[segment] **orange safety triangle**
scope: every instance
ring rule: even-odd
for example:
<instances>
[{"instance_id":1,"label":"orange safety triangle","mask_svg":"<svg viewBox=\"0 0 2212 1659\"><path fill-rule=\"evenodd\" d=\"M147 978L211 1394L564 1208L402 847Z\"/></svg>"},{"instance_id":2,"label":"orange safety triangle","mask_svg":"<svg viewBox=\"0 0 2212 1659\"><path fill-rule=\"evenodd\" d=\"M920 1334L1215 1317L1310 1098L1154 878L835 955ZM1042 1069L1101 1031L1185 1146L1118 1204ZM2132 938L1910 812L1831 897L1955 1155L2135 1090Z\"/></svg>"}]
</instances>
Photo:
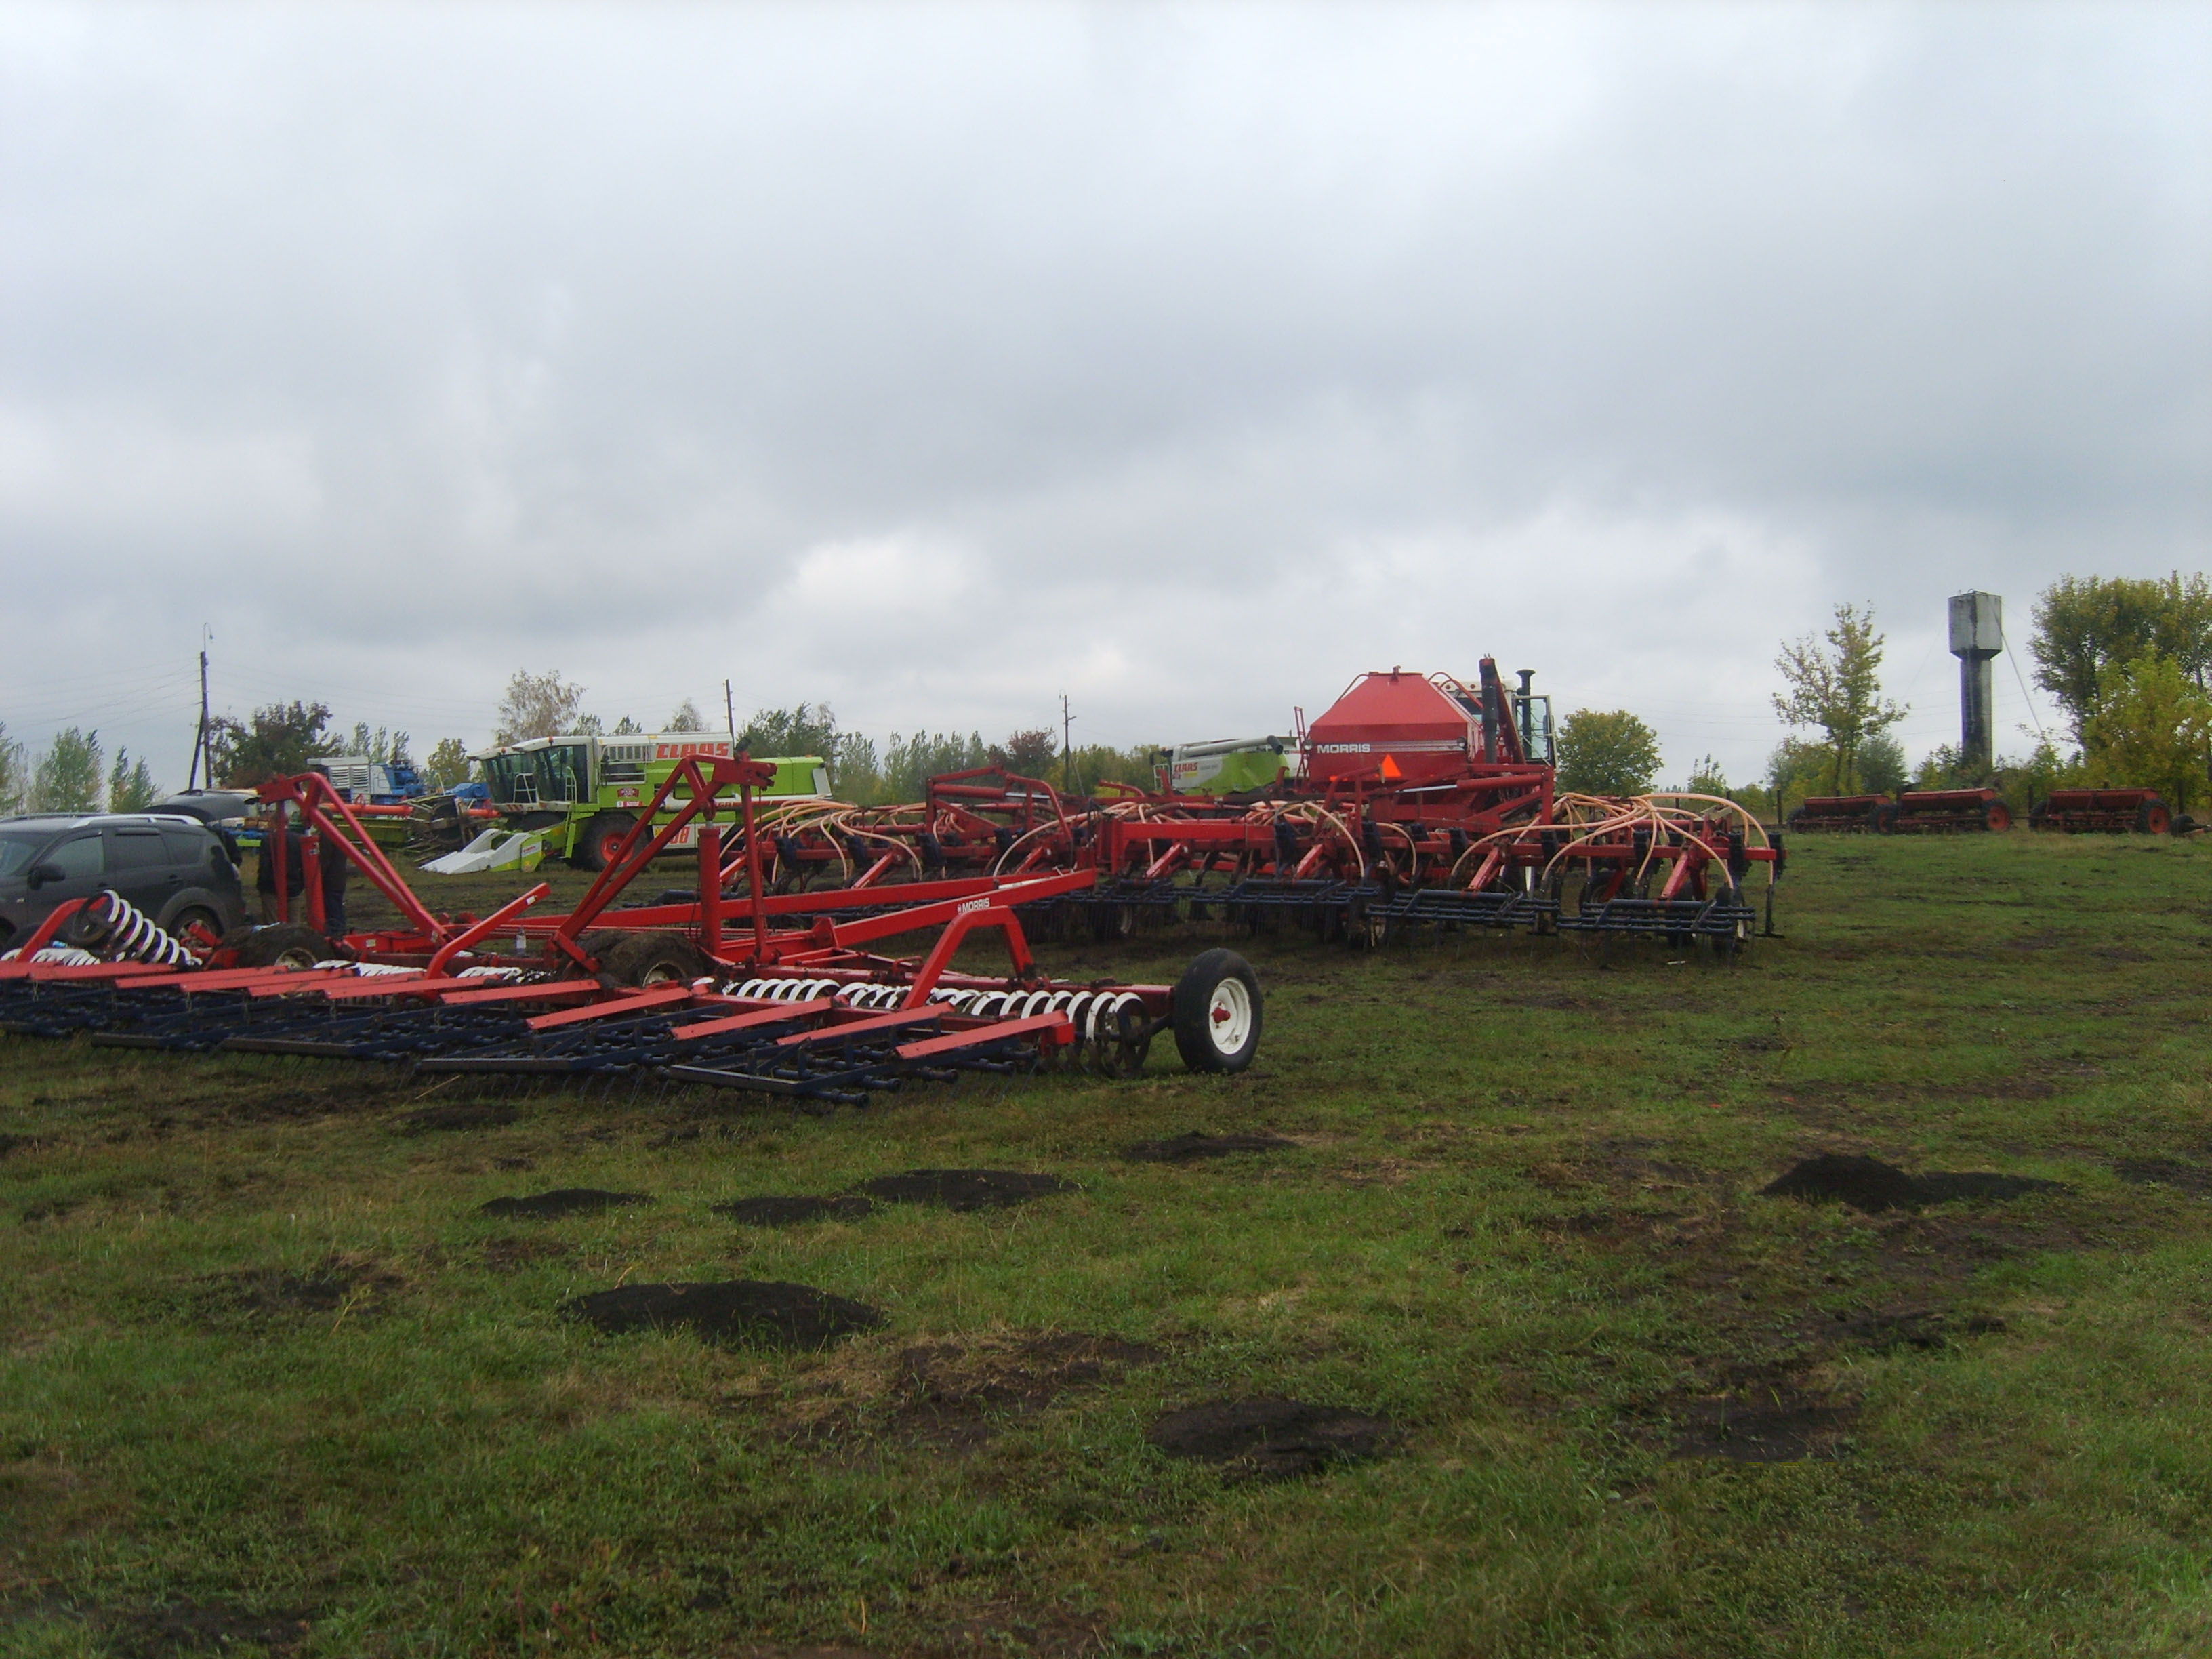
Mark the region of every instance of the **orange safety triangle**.
<instances>
[{"instance_id":1,"label":"orange safety triangle","mask_svg":"<svg viewBox=\"0 0 2212 1659\"><path fill-rule=\"evenodd\" d=\"M1381 763L1380 773L1382 779L1395 781L1401 778L1403 775L1401 769L1395 762L1394 757L1386 753Z\"/></svg>"}]
</instances>

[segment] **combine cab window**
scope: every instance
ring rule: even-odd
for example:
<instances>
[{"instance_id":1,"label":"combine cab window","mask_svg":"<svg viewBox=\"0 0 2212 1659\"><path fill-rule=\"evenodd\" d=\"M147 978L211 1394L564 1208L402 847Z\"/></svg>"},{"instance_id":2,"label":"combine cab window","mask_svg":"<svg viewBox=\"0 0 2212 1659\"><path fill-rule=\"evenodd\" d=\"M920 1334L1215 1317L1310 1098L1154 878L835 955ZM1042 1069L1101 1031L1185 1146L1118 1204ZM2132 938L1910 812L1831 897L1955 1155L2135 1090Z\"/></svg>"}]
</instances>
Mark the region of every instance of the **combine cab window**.
<instances>
[{"instance_id":1,"label":"combine cab window","mask_svg":"<svg viewBox=\"0 0 2212 1659\"><path fill-rule=\"evenodd\" d=\"M571 804L590 797L589 759L587 745L580 744L555 745L537 754L539 798L545 803Z\"/></svg>"},{"instance_id":2,"label":"combine cab window","mask_svg":"<svg viewBox=\"0 0 2212 1659\"><path fill-rule=\"evenodd\" d=\"M495 755L483 762L489 800L500 805L534 806L539 799L534 766L535 756L528 753Z\"/></svg>"}]
</instances>

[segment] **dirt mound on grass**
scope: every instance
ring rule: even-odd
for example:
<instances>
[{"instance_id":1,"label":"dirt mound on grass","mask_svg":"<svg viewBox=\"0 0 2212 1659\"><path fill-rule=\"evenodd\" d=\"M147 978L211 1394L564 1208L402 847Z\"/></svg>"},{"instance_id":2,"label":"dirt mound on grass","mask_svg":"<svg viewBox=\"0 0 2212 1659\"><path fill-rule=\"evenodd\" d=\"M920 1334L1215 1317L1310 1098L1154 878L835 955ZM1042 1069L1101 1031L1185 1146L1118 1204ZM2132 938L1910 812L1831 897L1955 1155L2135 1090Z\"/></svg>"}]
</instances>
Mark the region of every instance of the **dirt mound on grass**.
<instances>
[{"instance_id":1,"label":"dirt mound on grass","mask_svg":"<svg viewBox=\"0 0 2212 1659\"><path fill-rule=\"evenodd\" d=\"M708 1340L789 1349L821 1348L853 1333L876 1328L888 1322L880 1310L808 1286L784 1282L738 1280L630 1285L575 1298L562 1306L563 1314L613 1334L641 1330L688 1330Z\"/></svg>"},{"instance_id":2,"label":"dirt mound on grass","mask_svg":"<svg viewBox=\"0 0 2212 1659\"><path fill-rule=\"evenodd\" d=\"M216 1276L208 1301L213 1311L257 1317L283 1317L358 1310L404 1285L402 1279L363 1261L335 1255L301 1272L282 1269L250 1269Z\"/></svg>"},{"instance_id":3,"label":"dirt mound on grass","mask_svg":"<svg viewBox=\"0 0 2212 1659\"><path fill-rule=\"evenodd\" d=\"M405 1115L397 1127L398 1133L410 1136L438 1132L474 1130L502 1127L514 1123L518 1116L514 1107L502 1103L477 1103L474 1104L450 1104L422 1109Z\"/></svg>"},{"instance_id":4,"label":"dirt mound on grass","mask_svg":"<svg viewBox=\"0 0 2212 1659\"><path fill-rule=\"evenodd\" d=\"M985 1170L915 1170L863 1182L861 1191L884 1202L931 1204L958 1212L1012 1207L1046 1195L1077 1190L1074 1182L1054 1175Z\"/></svg>"},{"instance_id":5,"label":"dirt mound on grass","mask_svg":"<svg viewBox=\"0 0 2212 1659\"><path fill-rule=\"evenodd\" d=\"M2069 1191L2063 1182L1988 1172L1931 1172L1917 1177L1874 1158L1854 1155L1825 1154L1802 1161L1761 1190L1764 1195L1815 1201L1839 1201L1866 1214L1876 1214L1896 1209L1912 1209L1960 1199L2007 1200L2038 1192Z\"/></svg>"},{"instance_id":6,"label":"dirt mound on grass","mask_svg":"<svg viewBox=\"0 0 2212 1659\"><path fill-rule=\"evenodd\" d=\"M1244 1153L1260 1153L1295 1148L1298 1143L1267 1133L1235 1133L1215 1136L1193 1131L1171 1139L1138 1142L1124 1149L1122 1157L1133 1161L1182 1163Z\"/></svg>"},{"instance_id":7,"label":"dirt mound on grass","mask_svg":"<svg viewBox=\"0 0 2212 1659\"><path fill-rule=\"evenodd\" d=\"M2212 1194L2212 1170L2164 1158L2123 1159L2113 1164L2114 1173L2123 1181L2135 1185L2158 1184L2197 1195Z\"/></svg>"},{"instance_id":8,"label":"dirt mound on grass","mask_svg":"<svg viewBox=\"0 0 2212 1659\"><path fill-rule=\"evenodd\" d=\"M570 1245L541 1237L499 1237L483 1240L481 1249L483 1266L497 1273L516 1271L539 1262L566 1261L575 1254Z\"/></svg>"},{"instance_id":9,"label":"dirt mound on grass","mask_svg":"<svg viewBox=\"0 0 2212 1659\"><path fill-rule=\"evenodd\" d=\"M1711 1457L1741 1463L1771 1463L1839 1456L1845 1451L1844 1435L1857 1414L1855 1407L1823 1404L1771 1391L1765 1399L1744 1401L1725 1398L1695 1399L1677 1403L1674 1413L1682 1425L1673 1451L1676 1458Z\"/></svg>"},{"instance_id":10,"label":"dirt mound on grass","mask_svg":"<svg viewBox=\"0 0 2212 1659\"><path fill-rule=\"evenodd\" d=\"M777 1227L829 1219L855 1220L872 1213L878 1206L870 1199L854 1194L819 1197L799 1196L763 1196L737 1200L710 1206L710 1212L748 1226Z\"/></svg>"},{"instance_id":11,"label":"dirt mound on grass","mask_svg":"<svg viewBox=\"0 0 2212 1659\"><path fill-rule=\"evenodd\" d=\"M579 1188L556 1189L526 1197L507 1197L491 1200L479 1206L478 1213L488 1217L551 1219L577 1214L596 1214L612 1208L653 1204L652 1194Z\"/></svg>"},{"instance_id":12,"label":"dirt mound on grass","mask_svg":"<svg viewBox=\"0 0 2212 1659\"><path fill-rule=\"evenodd\" d=\"M2008 1200L2042 1192L2065 1192L2071 1190L2063 1183L2050 1180L1990 1172L1929 1172L1917 1178L1925 1202L1933 1204L1962 1199Z\"/></svg>"},{"instance_id":13,"label":"dirt mound on grass","mask_svg":"<svg viewBox=\"0 0 2212 1659\"><path fill-rule=\"evenodd\" d=\"M2007 1328L2002 1319L1978 1316L1957 1318L1942 1309L1911 1308L1865 1314L1855 1318L1838 1313L1834 1328L1840 1336L1871 1352L1886 1354L1908 1349L1926 1352L1947 1346L1952 1339L2002 1333Z\"/></svg>"},{"instance_id":14,"label":"dirt mound on grass","mask_svg":"<svg viewBox=\"0 0 2212 1659\"><path fill-rule=\"evenodd\" d=\"M310 1634L311 1620L298 1613L252 1613L218 1606L203 1607L183 1603L144 1612L110 1613L103 1620L106 1646L120 1659L168 1659L168 1656L202 1652L234 1653L250 1646L276 1656L294 1653Z\"/></svg>"},{"instance_id":15,"label":"dirt mound on grass","mask_svg":"<svg viewBox=\"0 0 2212 1659\"><path fill-rule=\"evenodd\" d=\"M947 1343L912 1346L898 1354L897 1389L908 1398L945 1407L1040 1407L1075 1389L1096 1386L1114 1380L1129 1368L1160 1363L1166 1356L1159 1348L1114 1337L1080 1333L1066 1333L1008 1340L985 1340L967 1345Z\"/></svg>"},{"instance_id":16,"label":"dirt mound on grass","mask_svg":"<svg viewBox=\"0 0 2212 1659\"><path fill-rule=\"evenodd\" d=\"M1251 1478L1276 1480L1317 1473L1332 1463L1375 1458L1395 1446L1403 1435L1392 1423L1339 1408L1279 1398L1206 1402L1167 1413L1155 1421L1146 1434L1150 1443L1170 1456L1233 1463Z\"/></svg>"}]
</instances>

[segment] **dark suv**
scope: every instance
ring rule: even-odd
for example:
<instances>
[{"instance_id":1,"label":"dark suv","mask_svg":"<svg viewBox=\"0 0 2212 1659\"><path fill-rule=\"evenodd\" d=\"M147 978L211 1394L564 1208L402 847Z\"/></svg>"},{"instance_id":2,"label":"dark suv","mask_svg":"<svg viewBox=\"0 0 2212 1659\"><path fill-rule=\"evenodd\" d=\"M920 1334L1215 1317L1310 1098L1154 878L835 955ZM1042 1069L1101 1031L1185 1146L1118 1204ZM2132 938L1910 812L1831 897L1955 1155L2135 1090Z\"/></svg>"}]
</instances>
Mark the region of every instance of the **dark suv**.
<instances>
[{"instance_id":1,"label":"dark suv","mask_svg":"<svg viewBox=\"0 0 2212 1659\"><path fill-rule=\"evenodd\" d=\"M214 831L197 819L179 813L99 815L48 814L0 818L0 952L27 939L58 904L110 888L173 933L196 922L218 936L246 925L247 915L236 868Z\"/></svg>"}]
</instances>

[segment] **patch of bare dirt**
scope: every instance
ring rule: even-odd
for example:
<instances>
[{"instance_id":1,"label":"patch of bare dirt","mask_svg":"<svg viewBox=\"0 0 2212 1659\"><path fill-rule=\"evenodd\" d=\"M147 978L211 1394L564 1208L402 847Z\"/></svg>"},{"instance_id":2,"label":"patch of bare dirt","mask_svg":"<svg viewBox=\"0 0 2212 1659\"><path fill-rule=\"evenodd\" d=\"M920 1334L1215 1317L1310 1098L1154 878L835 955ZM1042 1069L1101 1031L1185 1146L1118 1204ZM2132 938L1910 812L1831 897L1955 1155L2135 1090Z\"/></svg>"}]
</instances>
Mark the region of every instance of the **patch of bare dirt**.
<instances>
[{"instance_id":1,"label":"patch of bare dirt","mask_svg":"<svg viewBox=\"0 0 2212 1659\"><path fill-rule=\"evenodd\" d=\"M563 1314L611 1334L647 1330L687 1331L711 1341L792 1349L822 1348L854 1333L876 1328L887 1322L886 1316L873 1307L805 1285L775 1281L734 1280L628 1285L574 1298L562 1306Z\"/></svg>"},{"instance_id":2,"label":"patch of bare dirt","mask_svg":"<svg viewBox=\"0 0 2212 1659\"><path fill-rule=\"evenodd\" d=\"M2114 1172L2122 1181L2136 1185L2162 1185L2180 1192L2200 1196L2212 1194L2212 1168L2163 1158L2121 1159L2113 1164Z\"/></svg>"},{"instance_id":3,"label":"patch of bare dirt","mask_svg":"<svg viewBox=\"0 0 2212 1659\"><path fill-rule=\"evenodd\" d=\"M1927 1352L1948 1346L1955 1341L2002 1332L2008 1328L2001 1318L1963 1314L1939 1306L1903 1306L1856 1313L1837 1311L1827 1321L1808 1320L1802 1328L1809 1340L1816 1343L1844 1345L1881 1355L1907 1351Z\"/></svg>"},{"instance_id":4,"label":"patch of bare dirt","mask_svg":"<svg viewBox=\"0 0 2212 1659\"><path fill-rule=\"evenodd\" d=\"M240 1653L256 1649L273 1656L295 1653L311 1633L312 1620L301 1613L253 1613L223 1607L180 1603L144 1612L106 1613L100 1620L107 1650L118 1659L169 1659L169 1656L205 1653Z\"/></svg>"},{"instance_id":5,"label":"patch of bare dirt","mask_svg":"<svg viewBox=\"0 0 2212 1659\"><path fill-rule=\"evenodd\" d=\"M1856 1407L1827 1403L1781 1389L1769 1389L1764 1397L1693 1396L1670 1401L1664 1408L1674 1431L1673 1455L1680 1458L1717 1458L1741 1463L1770 1463L1840 1456L1850 1450L1849 1431L1858 1413Z\"/></svg>"},{"instance_id":6,"label":"patch of bare dirt","mask_svg":"<svg viewBox=\"0 0 2212 1659\"><path fill-rule=\"evenodd\" d=\"M1859 1155L1828 1153L1802 1161L1762 1189L1762 1195L1820 1202L1840 1202L1865 1214L1879 1214L1891 1210L1914 1209L1961 1200L2006 1200L2038 1194L2068 1192L2063 1183L2039 1178L1983 1171L1954 1172L1934 1171L1917 1177L1879 1160Z\"/></svg>"},{"instance_id":7,"label":"patch of bare dirt","mask_svg":"<svg viewBox=\"0 0 2212 1659\"><path fill-rule=\"evenodd\" d=\"M887 1203L916 1203L939 1206L958 1212L1011 1207L1045 1196L1077 1190L1075 1182L1051 1174L983 1170L924 1170L874 1178L860 1185L863 1194Z\"/></svg>"},{"instance_id":8,"label":"patch of bare dirt","mask_svg":"<svg viewBox=\"0 0 2212 1659\"><path fill-rule=\"evenodd\" d=\"M1262 1153L1297 1148L1297 1142L1268 1133L1237 1133L1211 1135L1200 1132L1190 1132L1171 1139L1136 1142L1123 1150L1122 1157L1133 1161L1183 1164L1240 1154Z\"/></svg>"},{"instance_id":9,"label":"patch of bare dirt","mask_svg":"<svg viewBox=\"0 0 2212 1659\"><path fill-rule=\"evenodd\" d=\"M531 1196L494 1199L479 1206L479 1213L488 1217L507 1218L553 1219L580 1214L597 1214L615 1208L650 1205L655 1201L651 1194L578 1188L556 1189Z\"/></svg>"},{"instance_id":10,"label":"patch of bare dirt","mask_svg":"<svg viewBox=\"0 0 2212 1659\"><path fill-rule=\"evenodd\" d=\"M279 1318L341 1313L360 1317L379 1310L379 1303L404 1285L404 1279L366 1257L334 1254L307 1269L256 1268L216 1275L208 1282L202 1305L211 1314L255 1318Z\"/></svg>"},{"instance_id":11,"label":"patch of bare dirt","mask_svg":"<svg viewBox=\"0 0 2212 1659\"><path fill-rule=\"evenodd\" d=\"M1226 1464L1232 1476L1252 1480L1281 1480L1316 1474L1336 1463L1373 1459L1395 1448L1404 1433L1393 1423L1341 1408L1279 1398L1209 1401L1170 1412L1156 1420L1146 1433L1150 1443L1170 1456Z\"/></svg>"},{"instance_id":12,"label":"patch of bare dirt","mask_svg":"<svg viewBox=\"0 0 2212 1659\"><path fill-rule=\"evenodd\" d=\"M481 1249L483 1267L496 1272L513 1272L540 1262L568 1260L574 1255L574 1248L557 1240L501 1237L483 1240Z\"/></svg>"},{"instance_id":13,"label":"patch of bare dirt","mask_svg":"<svg viewBox=\"0 0 2212 1659\"><path fill-rule=\"evenodd\" d=\"M807 1373L763 1376L751 1390L732 1395L723 1402L730 1408L763 1412L775 1433L836 1453L884 1439L955 1451L968 1450L990 1439L1000 1418L1042 1410L1070 1394L1115 1383L1130 1370L1158 1363L1166 1357L1164 1349L1108 1335L1086 1333L1022 1333L917 1345L895 1350L860 1346Z\"/></svg>"},{"instance_id":14,"label":"patch of bare dirt","mask_svg":"<svg viewBox=\"0 0 2212 1659\"><path fill-rule=\"evenodd\" d=\"M815 1197L771 1195L736 1200L710 1206L710 1212L748 1226L778 1227L823 1220L857 1220L872 1213L878 1206L872 1200L855 1194Z\"/></svg>"}]
</instances>

